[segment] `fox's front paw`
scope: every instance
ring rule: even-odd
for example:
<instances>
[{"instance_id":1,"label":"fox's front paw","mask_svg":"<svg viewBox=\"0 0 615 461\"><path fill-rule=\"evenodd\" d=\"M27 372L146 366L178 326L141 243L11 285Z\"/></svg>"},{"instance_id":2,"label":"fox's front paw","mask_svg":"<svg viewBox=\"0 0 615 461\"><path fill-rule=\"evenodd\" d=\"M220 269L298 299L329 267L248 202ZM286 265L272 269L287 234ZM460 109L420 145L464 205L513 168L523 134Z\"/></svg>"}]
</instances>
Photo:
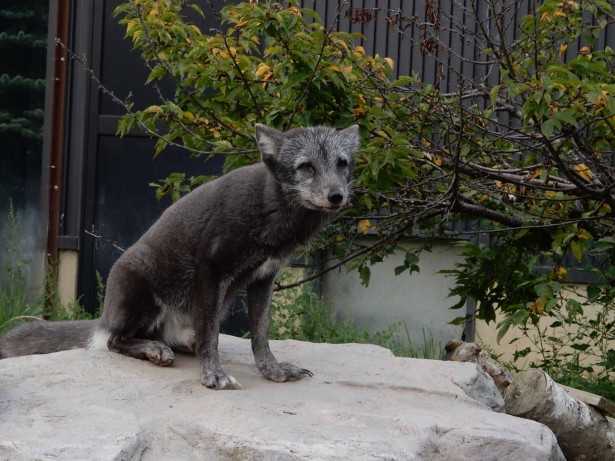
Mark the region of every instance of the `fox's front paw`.
<instances>
[{"instance_id":1,"label":"fox's front paw","mask_svg":"<svg viewBox=\"0 0 615 461\"><path fill-rule=\"evenodd\" d=\"M151 341L144 350L144 354L147 359L151 362L159 366L163 366L164 367L172 365L175 357L173 352L170 347L163 343L158 341Z\"/></svg>"},{"instance_id":2,"label":"fox's front paw","mask_svg":"<svg viewBox=\"0 0 615 461\"><path fill-rule=\"evenodd\" d=\"M264 364L259 368L264 377L272 381L277 382L297 381L306 377L312 377L313 373L309 370L295 366L295 365L286 362L278 363L273 363L269 362L269 363Z\"/></svg>"},{"instance_id":3,"label":"fox's front paw","mask_svg":"<svg viewBox=\"0 0 615 461\"><path fill-rule=\"evenodd\" d=\"M241 384L232 376L227 374L221 369L212 369L203 367L201 375L201 383L205 386L211 389L222 390L224 389L229 390L234 390L242 388Z\"/></svg>"}]
</instances>

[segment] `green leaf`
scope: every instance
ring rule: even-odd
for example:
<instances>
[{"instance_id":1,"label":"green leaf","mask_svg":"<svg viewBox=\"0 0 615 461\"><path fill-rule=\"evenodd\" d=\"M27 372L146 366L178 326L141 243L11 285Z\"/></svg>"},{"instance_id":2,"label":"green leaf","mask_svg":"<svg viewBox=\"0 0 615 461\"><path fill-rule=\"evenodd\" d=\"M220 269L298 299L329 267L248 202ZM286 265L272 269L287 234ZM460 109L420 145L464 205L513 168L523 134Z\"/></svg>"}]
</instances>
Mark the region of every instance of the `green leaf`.
<instances>
[{"instance_id":1,"label":"green leaf","mask_svg":"<svg viewBox=\"0 0 615 461\"><path fill-rule=\"evenodd\" d=\"M396 276L399 275L408 269L409 268L405 265L402 265L395 267L394 271Z\"/></svg>"},{"instance_id":2,"label":"green leaf","mask_svg":"<svg viewBox=\"0 0 615 461\"><path fill-rule=\"evenodd\" d=\"M454 325L464 325L466 321L466 316L460 316L462 317L457 317L450 321L449 324Z\"/></svg>"},{"instance_id":3,"label":"green leaf","mask_svg":"<svg viewBox=\"0 0 615 461\"><path fill-rule=\"evenodd\" d=\"M576 115L574 111L570 110L563 110L565 111L560 111L555 113L554 116L556 119L562 122L572 125L576 125Z\"/></svg>"},{"instance_id":4,"label":"green leaf","mask_svg":"<svg viewBox=\"0 0 615 461\"><path fill-rule=\"evenodd\" d=\"M166 71L165 67L159 64L154 67L150 73L145 83L148 84L155 80L159 80L160 79L165 75L166 75Z\"/></svg>"},{"instance_id":5,"label":"green leaf","mask_svg":"<svg viewBox=\"0 0 615 461\"><path fill-rule=\"evenodd\" d=\"M512 320L509 318L507 318L498 325L498 331L496 339L497 343L500 344L501 339L504 337L512 325Z\"/></svg>"},{"instance_id":6,"label":"green leaf","mask_svg":"<svg viewBox=\"0 0 615 461\"><path fill-rule=\"evenodd\" d=\"M193 3L188 6L200 15L202 18L205 18L205 15L202 9L198 4Z\"/></svg>"},{"instance_id":7,"label":"green leaf","mask_svg":"<svg viewBox=\"0 0 615 461\"><path fill-rule=\"evenodd\" d=\"M368 266L364 265L359 268L359 274L361 282L362 285L366 287L369 285L371 274L370 268Z\"/></svg>"},{"instance_id":8,"label":"green leaf","mask_svg":"<svg viewBox=\"0 0 615 461\"><path fill-rule=\"evenodd\" d=\"M573 254L576 260L579 262L583 259L585 248L585 243L579 240L574 240L570 243L570 247Z\"/></svg>"},{"instance_id":9,"label":"green leaf","mask_svg":"<svg viewBox=\"0 0 615 461\"><path fill-rule=\"evenodd\" d=\"M601 294L602 291L600 286L593 284L587 286L587 294L590 301L596 300Z\"/></svg>"}]
</instances>

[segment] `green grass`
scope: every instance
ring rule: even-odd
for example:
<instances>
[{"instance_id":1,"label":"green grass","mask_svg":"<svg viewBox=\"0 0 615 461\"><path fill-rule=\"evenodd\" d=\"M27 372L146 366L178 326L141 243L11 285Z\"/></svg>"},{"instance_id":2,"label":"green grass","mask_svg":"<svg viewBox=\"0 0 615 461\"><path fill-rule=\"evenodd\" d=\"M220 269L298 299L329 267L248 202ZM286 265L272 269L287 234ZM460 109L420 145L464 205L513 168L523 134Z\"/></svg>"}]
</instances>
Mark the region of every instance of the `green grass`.
<instances>
[{"instance_id":1,"label":"green grass","mask_svg":"<svg viewBox=\"0 0 615 461\"><path fill-rule=\"evenodd\" d=\"M45 287L42 294L34 296L28 293L27 269L31 262L24 258L21 224L19 218L10 201L6 224L6 264L0 268L1 273L0 296L0 334L15 326L20 322L43 318L43 316L51 320L67 320L90 319L96 317L84 310L78 300L65 305L61 303L57 290L57 269L51 265L46 274ZM102 299L104 291L104 286L98 273L97 275L98 299Z\"/></svg>"},{"instance_id":2,"label":"green grass","mask_svg":"<svg viewBox=\"0 0 615 461\"><path fill-rule=\"evenodd\" d=\"M21 231L18 216L10 200L9 205L6 224L6 234L5 238L6 248L6 264L2 268L0 292L0 333L12 327L20 321L39 317L42 313L41 305L37 302L28 301L26 271L29 262L23 258Z\"/></svg>"},{"instance_id":3,"label":"green grass","mask_svg":"<svg viewBox=\"0 0 615 461\"><path fill-rule=\"evenodd\" d=\"M602 376L590 377L582 375L580 373L566 372L568 373L552 374L554 380L559 383L567 386L585 391L602 396L615 402L615 381L607 376Z\"/></svg>"},{"instance_id":4,"label":"green grass","mask_svg":"<svg viewBox=\"0 0 615 461\"><path fill-rule=\"evenodd\" d=\"M271 335L272 339L294 339L315 342L323 342L335 344L342 343L358 343L379 345L390 349L396 356L432 359L442 359L443 345L432 336L427 330L423 330L422 341L412 340L407 327L404 322L398 322L383 330L375 333L371 333L365 329L358 327L351 321L336 319L330 306L320 300L316 294L307 290L302 290L298 296L291 302L279 303L274 300L272 307L272 318Z\"/></svg>"}]
</instances>

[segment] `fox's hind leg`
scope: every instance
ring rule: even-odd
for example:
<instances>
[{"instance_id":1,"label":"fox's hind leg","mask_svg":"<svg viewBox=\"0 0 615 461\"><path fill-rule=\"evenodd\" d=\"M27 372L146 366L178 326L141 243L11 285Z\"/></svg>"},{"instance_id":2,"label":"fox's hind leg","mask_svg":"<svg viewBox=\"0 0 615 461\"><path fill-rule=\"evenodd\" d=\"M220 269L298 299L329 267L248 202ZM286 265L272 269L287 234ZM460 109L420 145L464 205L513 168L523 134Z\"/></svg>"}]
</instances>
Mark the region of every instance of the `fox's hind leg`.
<instances>
[{"instance_id":1,"label":"fox's hind leg","mask_svg":"<svg viewBox=\"0 0 615 461\"><path fill-rule=\"evenodd\" d=\"M174 360L174 354L172 350L159 336L160 327L158 323L162 318L162 309L156 303L148 283L138 270L133 267L130 263L119 259L113 267L109 275L105 297L105 303L98 330L94 335L94 339L106 334L108 338L106 344L109 350L132 357L149 361L160 366L170 366Z\"/></svg>"},{"instance_id":2,"label":"fox's hind leg","mask_svg":"<svg viewBox=\"0 0 615 461\"><path fill-rule=\"evenodd\" d=\"M136 358L146 360L160 366L167 366L172 365L174 358L174 354L171 348L161 341L147 339L131 338L123 338L119 336L110 336L108 343L109 350Z\"/></svg>"}]
</instances>

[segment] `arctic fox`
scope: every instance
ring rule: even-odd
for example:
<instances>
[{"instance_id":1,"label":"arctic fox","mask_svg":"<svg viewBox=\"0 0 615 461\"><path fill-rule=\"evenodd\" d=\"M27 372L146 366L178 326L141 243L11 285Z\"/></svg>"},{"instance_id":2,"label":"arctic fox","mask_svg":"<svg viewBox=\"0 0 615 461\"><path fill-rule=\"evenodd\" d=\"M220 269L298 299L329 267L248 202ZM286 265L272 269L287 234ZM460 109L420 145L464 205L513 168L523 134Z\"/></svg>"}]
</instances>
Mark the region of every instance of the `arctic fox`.
<instances>
[{"instance_id":1,"label":"arctic fox","mask_svg":"<svg viewBox=\"0 0 615 461\"><path fill-rule=\"evenodd\" d=\"M251 342L256 365L265 378L278 382L297 380L312 375L310 371L291 364L277 361L269 348L268 337L270 300L275 276L295 248L312 237L331 216L349 203L354 154L361 143L357 124L342 130L325 127L298 128L283 132L256 124L256 140L263 162L237 169L199 187L169 207L144 235L115 262L108 277L102 317L95 321L51 322L32 322L21 325L0 339L0 357L52 352L79 347L107 347L112 351L166 366L173 364L175 350L193 351L201 361L201 383L213 389L236 389L240 384L222 369L218 353L219 325L225 309L238 290L247 289Z\"/></svg>"}]
</instances>

